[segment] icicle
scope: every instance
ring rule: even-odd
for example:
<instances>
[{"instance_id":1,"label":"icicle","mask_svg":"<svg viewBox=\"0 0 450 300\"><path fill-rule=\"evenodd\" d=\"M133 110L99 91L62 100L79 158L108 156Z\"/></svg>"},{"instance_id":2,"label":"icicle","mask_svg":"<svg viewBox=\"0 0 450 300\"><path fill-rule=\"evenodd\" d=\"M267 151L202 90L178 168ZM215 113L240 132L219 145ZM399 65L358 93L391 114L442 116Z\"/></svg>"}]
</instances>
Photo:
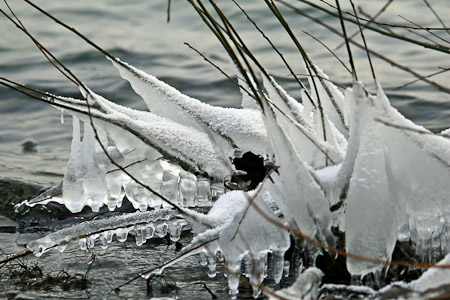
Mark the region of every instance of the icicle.
<instances>
[{"instance_id":1,"label":"icicle","mask_svg":"<svg viewBox=\"0 0 450 300\"><path fill-rule=\"evenodd\" d=\"M161 192L161 186L164 169L160 161L159 160L151 164L147 164L145 172L147 176L147 180L146 183L155 191L159 193ZM162 199L155 194L149 192L147 195L147 202L149 207L159 209L162 204Z\"/></svg>"},{"instance_id":2,"label":"icicle","mask_svg":"<svg viewBox=\"0 0 450 300\"><path fill-rule=\"evenodd\" d=\"M234 261L232 260L227 260L227 267L229 270L228 278L228 282L229 292L232 299L236 299L237 298L239 283L239 278L241 270L241 261L239 260Z\"/></svg>"},{"instance_id":3,"label":"icicle","mask_svg":"<svg viewBox=\"0 0 450 300\"><path fill-rule=\"evenodd\" d=\"M162 223L156 225L156 228L154 233L157 237L162 238L167 234L168 226L166 222L162 222Z\"/></svg>"},{"instance_id":4,"label":"icicle","mask_svg":"<svg viewBox=\"0 0 450 300\"><path fill-rule=\"evenodd\" d=\"M145 237L147 240L153 238L155 230L155 228L153 224L150 224L145 227Z\"/></svg>"},{"instance_id":5,"label":"icicle","mask_svg":"<svg viewBox=\"0 0 450 300\"><path fill-rule=\"evenodd\" d=\"M247 256L244 256L242 260L243 260L244 269L242 273L242 275L247 276L245 277L250 278L251 275L253 271L252 268L253 268L252 263L252 261L250 255L245 255Z\"/></svg>"},{"instance_id":6,"label":"icicle","mask_svg":"<svg viewBox=\"0 0 450 300\"><path fill-rule=\"evenodd\" d=\"M180 178L179 176L180 172L180 168L170 164L166 163L163 165L164 171L162 176L162 180L160 190L162 195L168 200L172 203L178 204L179 194L179 185L178 185ZM163 200L162 205L164 208L171 207L171 205Z\"/></svg>"},{"instance_id":7,"label":"icicle","mask_svg":"<svg viewBox=\"0 0 450 300\"><path fill-rule=\"evenodd\" d=\"M180 239L181 231L181 223L176 219L175 219L168 222L168 228L169 236L171 241L176 242Z\"/></svg>"},{"instance_id":8,"label":"icicle","mask_svg":"<svg viewBox=\"0 0 450 300\"><path fill-rule=\"evenodd\" d=\"M108 239L107 232L105 232L101 234L100 237L101 248L103 249L107 249L110 242L108 242Z\"/></svg>"},{"instance_id":9,"label":"icicle","mask_svg":"<svg viewBox=\"0 0 450 300\"><path fill-rule=\"evenodd\" d=\"M96 235L92 236L90 236L86 238L86 247L87 249L85 250L93 249L95 245L95 243Z\"/></svg>"},{"instance_id":10,"label":"icicle","mask_svg":"<svg viewBox=\"0 0 450 300\"><path fill-rule=\"evenodd\" d=\"M284 261L284 265L283 270L284 277L288 277L289 275L290 266L290 262L288 261Z\"/></svg>"},{"instance_id":11,"label":"icicle","mask_svg":"<svg viewBox=\"0 0 450 300\"><path fill-rule=\"evenodd\" d=\"M134 229L136 245L139 246L143 245L145 242L145 237L143 231L143 230L140 226L136 226Z\"/></svg>"},{"instance_id":12,"label":"icicle","mask_svg":"<svg viewBox=\"0 0 450 300\"><path fill-rule=\"evenodd\" d=\"M105 177L106 183L106 188L107 192L106 196L105 203L110 211L114 211L116 207L120 207L122 202L125 195L125 191L122 187L124 180L124 174L120 171L117 171L106 174L106 179Z\"/></svg>"},{"instance_id":13,"label":"icicle","mask_svg":"<svg viewBox=\"0 0 450 300\"><path fill-rule=\"evenodd\" d=\"M115 166L111 166L111 163L109 159L103 152L103 150L98 150L102 152L97 152L96 158L99 165L102 170L105 174L106 190L106 196L103 203L107 206L110 211L113 211L116 207L120 207L125 193L122 186L125 181L126 175ZM107 147L108 154L112 157L115 162L119 164L123 164L125 160L124 156L119 151L115 145ZM102 141L103 145L107 145L108 142ZM102 132L99 129L98 132Z\"/></svg>"},{"instance_id":14,"label":"icicle","mask_svg":"<svg viewBox=\"0 0 450 300\"><path fill-rule=\"evenodd\" d=\"M115 233L117 241L121 242L125 242L127 240L129 229L124 228L120 228L116 230Z\"/></svg>"},{"instance_id":15,"label":"icicle","mask_svg":"<svg viewBox=\"0 0 450 300\"><path fill-rule=\"evenodd\" d=\"M256 265L253 266L254 270L253 269L250 278L250 282L252 286L253 296L255 299L258 298L261 293L261 291L260 286L264 279L266 274L267 260L267 252L263 252L259 254L259 256L252 262Z\"/></svg>"},{"instance_id":16,"label":"icicle","mask_svg":"<svg viewBox=\"0 0 450 300\"><path fill-rule=\"evenodd\" d=\"M208 262L207 256L208 257L205 251L201 251L203 252L200 252L199 257L199 261L201 266L207 266Z\"/></svg>"},{"instance_id":17,"label":"icicle","mask_svg":"<svg viewBox=\"0 0 450 300\"><path fill-rule=\"evenodd\" d=\"M207 259L208 267L208 271L207 273L209 278L213 278L216 277L216 261L214 256L210 256L208 255Z\"/></svg>"},{"instance_id":18,"label":"icicle","mask_svg":"<svg viewBox=\"0 0 450 300\"><path fill-rule=\"evenodd\" d=\"M81 211L85 204L87 199L84 191L81 179L82 173L80 166L82 158L81 144L80 127L80 122L77 117L73 116L73 136L72 140L70 156L68 164L66 171L64 175L62 191L63 195L64 204L71 212L75 213Z\"/></svg>"},{"instance_id":19,"label":"icicle","mask_svg":"<svg viewBox=\"0 0 450 300\"><path fill-rule=\"evenodd\" d=\"M82 160L83 184L87 200L86 203L94 212L98 212L101 206L103 206L106 196L106 184L105 173L99 166L95 159L95 146L96 140L94 134L93 127L92 129L93 124L88 123L84 123L84 133L82 145Z\"/></svg>"},{"instance_id":20,"label":"icicle","mask_svg":"<svg viewBox=\"0 0 450 300\"><path fill-rule=\"evenodd\" d=\"M62 244L57 246L57 250L61 253L63 253L65 250L67 246L67 244Z\"/></svg>"},{"instance_id":21,"label":"icicle","mask_svg":"<svg viewBox=\"0 0 450 300\"><path fill-rule=\"evenodd\" d=\"M180 197L179 202L182 206L187 207L194 207L195 205L195 200L197 192L197 180L196 176L190 173L184 171L180 171L179 193Z\"/></svg>"},{"instance_id":22,"label":"icicle","mask_svg":"<svg viewBox=\"0 0 450 300\"><path fill-rule=\"evenodd\" d=\"M277 285L280 281L282 277L284 268L284 253L282 253L278 251L274 251L272 254L272 278Z\"/></svg>"},{"instance_id":23,"label":"icicle","mask_svg":"<svg viewBox=\"0 0 450 300\"><path fill-rule=\"evenodd\" d=\"M83 238L79 240L79 244L80 250L82 250L83 251L88 249L87 246L87 239L85 238Z\"/></svg>"},{"instance_id":24,"label":"icicle","mask_svg":"<svg viewBox=\"0 0 450 300\"><path fill-rule=\"evenodd\" d=\"M199 178L197 182L197 189L196 206L199 207L207 207L211 206L211 190L209 181L207 179Z\"/></svg>"}]
</instances>

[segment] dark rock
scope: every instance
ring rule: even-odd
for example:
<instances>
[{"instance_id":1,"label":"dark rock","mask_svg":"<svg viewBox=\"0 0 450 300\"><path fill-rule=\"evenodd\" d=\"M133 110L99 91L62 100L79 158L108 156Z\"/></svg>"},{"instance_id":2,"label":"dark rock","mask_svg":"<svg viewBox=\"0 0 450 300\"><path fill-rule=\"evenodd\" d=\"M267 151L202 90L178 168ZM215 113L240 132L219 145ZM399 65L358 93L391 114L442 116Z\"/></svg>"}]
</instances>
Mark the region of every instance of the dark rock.
<instances>
[{"instance_id":1,"label":"dark rock","mask_svg":"<svg viewBox=\"0 0 450 300\"><path fill-rule=\"evenodd\" d=\"M1 216L0 214L0 233L15 233L18 225L17 223L11 220L4 216Z\"/></svg>"}]
</instances>

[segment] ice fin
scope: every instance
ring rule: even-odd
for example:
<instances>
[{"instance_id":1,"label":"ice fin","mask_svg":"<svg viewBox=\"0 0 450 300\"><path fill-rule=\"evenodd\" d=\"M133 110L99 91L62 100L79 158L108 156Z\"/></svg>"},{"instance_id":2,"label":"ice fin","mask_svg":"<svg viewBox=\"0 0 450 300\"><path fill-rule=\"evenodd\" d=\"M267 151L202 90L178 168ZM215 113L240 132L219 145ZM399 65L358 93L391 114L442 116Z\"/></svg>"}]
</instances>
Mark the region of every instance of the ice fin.
<instances>
[{"instance_id":1,"label":"ice fin","mask_svg":"<svg viewBox=\"0 0 450 300\"><path fill-rule=\"evenodd\" d=\"M397 237L397 223L396 216L390 193L388 180L385 170L384 152L382 130L382 125L374 121L374 109L370 102L374 97L369 96L367 101L359 103L360 110L358 115L360 130L365 133L360 139L360 144L354 167L347 198L347 206L345 214L346 240L346 252L385 261L390 260ZM362 276L381 269L384 265L351 258L347 258L347 268L350 274Z\"/></svg>"},{"instance_id":2,"label":"ice fin","mask_svg":"<svg viewBox=\"0 0 450 300\"><path fill-rule=\"evenodd\" d=\"M334 247L334 237L331 231L331 220L330 205L326 199L324 194L320 187L313 178L307 166L294 147L291 141L285 134L277 121L273 112L266 102L265 105L264 110L266 118L266 125L272 144L279 167L280 178L276 181L277 188L280 193L277 203L284 215L290 220L294 220L302 232L311 237L317 237L323 242Z\"/></svg>"}]
</instances>

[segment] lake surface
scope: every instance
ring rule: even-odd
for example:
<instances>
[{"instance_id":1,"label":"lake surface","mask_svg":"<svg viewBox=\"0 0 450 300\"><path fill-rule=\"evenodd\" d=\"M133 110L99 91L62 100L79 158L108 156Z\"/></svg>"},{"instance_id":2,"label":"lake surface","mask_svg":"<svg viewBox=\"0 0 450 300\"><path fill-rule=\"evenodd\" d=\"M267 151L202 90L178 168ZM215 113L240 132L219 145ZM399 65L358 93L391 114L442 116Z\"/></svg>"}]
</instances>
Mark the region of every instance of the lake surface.
<instances>
[{"instance_id":1,"label":"lake surface","mask_svg":"<svg viewBox=\"0 0 450 300\"><path fill-rule=\"evenodd\" d=\"M169 83L184 93L215 105L239 107L241 98L235 86L183 43L188 41L228 72L232 73L229 60L219 44L186 1L172 1L171 22L166 24L167 0L146 0L120 1L116 0L41 1L39 5L66 22L121 59ZM68 157L71 137L71 119L61 125L59 112L48 105L26 97L4 87L0 87L0 177L12 178L44 185L53 185L62 178ZM94 91L117 103L144 110L144 104L106 59L83 41L22 1L11 2L12 7L32 33ZM0 75L52 93L80 98L76 87L49 64L29 39L2 16L0 20ZM378 59L374 59L375 69L379 80L395 106L408 117L434 131L450 127L450 96L420 81L396 92L392 89L415 79L409 74L391 67ZM306 49L317 64L338 83L348 87L352 80L344 68L320 45L302 32L304 30L319 38L332 49L342 41L328 31L282 6L283 12ZM449 67L448 55L429 50L374 33L366 32L369 47L423 75L439 71L438 67ZM219 1L247 42L268 69L294 97L299 97L299 86L287 76L288 72L270 47L230 1ZM299 55L288 36L282 31L263 1L246 1L244 6L284 54L297 73L305 73ZM399 15L425 26L440 27L439 23L422 1L395 1L378 20L385 22L407 24ZM354 49L358 74L370 91L374 90L365 54ZM336 28L340 28L338 20L293 1L300 8ZM358 1L366 13L374 14L384 5L385 1ZM435 0L432 7L445 19L450 13L450 7L447 0ZM432 78L447 87L450 80L450 72ZM345 47L341 47L337 54L347 63ZM31 141L32 151L24 151L23 142ZM416 38L415 34L400 30L402 34ZM357 28L349 26L348 31L353 33ZM447 40L450 35L440 32Z\"/></svg>"}]
</instances>

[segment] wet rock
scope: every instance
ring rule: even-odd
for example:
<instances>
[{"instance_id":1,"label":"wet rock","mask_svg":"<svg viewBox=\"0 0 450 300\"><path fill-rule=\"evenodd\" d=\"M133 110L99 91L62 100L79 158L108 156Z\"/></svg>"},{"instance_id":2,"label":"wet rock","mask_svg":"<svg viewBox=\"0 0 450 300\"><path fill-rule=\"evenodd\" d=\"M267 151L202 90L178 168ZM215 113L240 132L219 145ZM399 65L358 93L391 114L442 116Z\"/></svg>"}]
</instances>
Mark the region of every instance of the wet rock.
<instances>
[{"instance_id":1,"label":"wet rock","mask_svg":"<svg viewBox=\"0 0 450 300\"><path fill-rule=\"evenodd\" d=\"M16 180L4 178L0 178L0 215L4 215L14 219L14 215L15 217L14 205L24 200L34 197L42 188L42 187L35 184L26 183Z\"/></svg>"},{"instance_id":2,"label":"wet rock","mask_svg":"<svg viewBox=\"0 0 450 300\"><path fill-rule=\"evenodd\" d=\"M18 294L12 299L19 300L32 300L37 299L29 295L23 294Z\"/></svg>"},{"instance_id":3,"label":"wet rock","mask_svg":"<svg viewBox=\"0 0 450 300\"><path fill-rule=\"evenodd\" d=\"M18 225L17 223L4 216L1 216L0 214L0 233L15 233Z\"/></svg>"}]
</instances>

